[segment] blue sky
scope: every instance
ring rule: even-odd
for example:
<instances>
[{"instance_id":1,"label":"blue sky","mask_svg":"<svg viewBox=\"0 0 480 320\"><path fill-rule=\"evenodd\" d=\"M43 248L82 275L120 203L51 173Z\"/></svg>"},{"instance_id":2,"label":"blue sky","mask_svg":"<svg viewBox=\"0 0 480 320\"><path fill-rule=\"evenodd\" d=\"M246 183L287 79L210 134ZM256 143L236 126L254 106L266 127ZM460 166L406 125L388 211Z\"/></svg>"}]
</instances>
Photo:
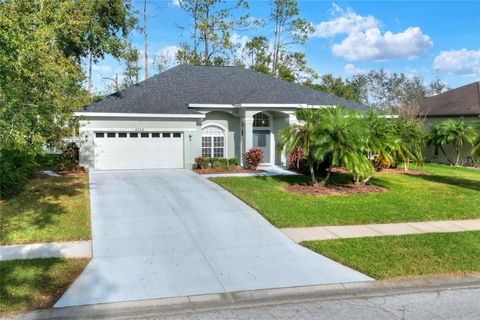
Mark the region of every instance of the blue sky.
<instances>
[{"instance_id":1,"label":"blue sky","mask_svg":"<svg viewBox=\"0 0 480 320\"><path fill-rule=\"evenodd\" d=\"M353 74L383 67L388 71L403 72L408 75L419 74L427 81L438 77L452 88L480 80L480 1L306 1L298 0L300 15L314 25L315 31L305 45L298 49L305 52L309 66L314 68L318 74L331 73L343 77L347 77ZM166 55L173 55L177 45L188 40L187 36L176 26L188 24L188 18L175 4L175 0L150 0L148 4L150 17L148 22L149 42L149 55L152 59L159 51ZM122 74L122 66L114 59L107 57L94 68L94 88L96 92L109 91L110 80L102 80L101 77L111 77L116 73ZM250 14L257 18L266 18L269 12L268 1L250 1ZM238 42L257 35L270 34L271 27L267 25L260 29L238 32L234 36ZM134 32L131 36L132 43L139 49L143 50L143 35ZM142 11L144 1L136 0L132 2L138 11ZM149 74L156 73L155 68L151 65Z\"/></svg>"}]
</instances>

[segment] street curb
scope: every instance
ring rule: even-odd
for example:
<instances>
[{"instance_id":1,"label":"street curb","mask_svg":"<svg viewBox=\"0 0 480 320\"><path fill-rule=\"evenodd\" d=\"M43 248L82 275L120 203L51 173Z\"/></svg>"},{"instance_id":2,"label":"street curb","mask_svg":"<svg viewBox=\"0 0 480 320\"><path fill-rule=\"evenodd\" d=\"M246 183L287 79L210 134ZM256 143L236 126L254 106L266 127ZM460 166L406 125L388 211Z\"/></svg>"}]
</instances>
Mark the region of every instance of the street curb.
<instances>
[{"instance_id":1,"label":"street curb","mask_svg":"<svg viewBox=\"0 0 480 320\"><path fill-rule=\"evenodd\" d=\"M480 288L480 273L469 273L471 274L412 278L400 280L390 280L344 283L310 286L257 290L168 298L101 304L40 310L22 314L6 315L4 319L24 319L28 320L59 319L100 319L104 318L115 319L167 315L172 314L207 311L219 309L229 309L312 301L369 297L393 295L440 290Z\"/></svg>"}]
</instances>

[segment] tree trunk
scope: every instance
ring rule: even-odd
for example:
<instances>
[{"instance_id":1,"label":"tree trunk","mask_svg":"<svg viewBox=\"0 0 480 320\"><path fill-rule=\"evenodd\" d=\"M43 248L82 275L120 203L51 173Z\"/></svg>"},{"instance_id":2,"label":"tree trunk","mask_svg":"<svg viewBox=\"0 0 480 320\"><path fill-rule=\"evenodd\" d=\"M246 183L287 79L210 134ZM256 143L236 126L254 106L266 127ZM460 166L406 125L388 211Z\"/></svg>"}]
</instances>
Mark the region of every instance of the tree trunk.
<instances>
[{"instance_id":1,"label":"tree trunk","mask_svg":"<svg viewBox=\"0 0 480 320\"><path fill-rule=\"evenodd\" d=\"M209 26L209 10L207 6L205 14L205 23L204 32L204 63L205 65L209 65L209 40L208 36Z\"/></svg>"},{"instance_id":2,"label":"tree trunk","mask_svg":"<svg viewBox=\"0 0 480 320\"><path fill-rule=\"evenodd\" d=\"M455 166L458 166L459 165L460 157L460 149L457 147L455 147L456 153L456 157Z\"/></svg>"},{"instance_id":3,"label":"tree trunk","mask_svg":"<svg viewBox=\"0 0 480 320\"><path fill-rule=\"evenodd\" d=\"M404 164L404 171L407 172L408 170L410 159L406 158L408 159L405 159Z\"/></svg>"},{"instance_id":4,"label":"tree trunk","mask_svg":"<svg viewBox=\"0 0 480 320\"><path fill-rule=\"evenodd\" d=\"M313 165L309 165L312 186L316 184L317 182L314 167L313 169Z\"/></svg>"},{"instance_id":5,"label":"tree trunk","mask_svg":"<svg viewBox=\"0 0 480 320\"><path fill-rule=\"evenodd\" d=\"M144 51L145 61L144 65L145 71L145 80L148 79L148 41L147 22L147 0L144 0L144 29L143 27L144 35Z\"/></svg>"},{"instance_id":6,"label":"tree trunk","mask_svg":"<svg viewBox=\"0 0 480 320\"><path fill-rule=\"evenodd\" d=\"M327 183L329 179L331 174L332 166L331 166L327 169L327 173L325 177L322 181L321 184L322 186L326 184Z\"/></svg>"},{"instance_id":7,"label":"tree trunk","mask_svg":"<svg viewBox=\"0 0 480 320\"><path fill-rule=\"evenodd\" d=\"M93 57L91 49L89 51L89 63L88 80L88 93L90 101L91 103L92 99L92 69Z\"/></svg>"}]
</instances>

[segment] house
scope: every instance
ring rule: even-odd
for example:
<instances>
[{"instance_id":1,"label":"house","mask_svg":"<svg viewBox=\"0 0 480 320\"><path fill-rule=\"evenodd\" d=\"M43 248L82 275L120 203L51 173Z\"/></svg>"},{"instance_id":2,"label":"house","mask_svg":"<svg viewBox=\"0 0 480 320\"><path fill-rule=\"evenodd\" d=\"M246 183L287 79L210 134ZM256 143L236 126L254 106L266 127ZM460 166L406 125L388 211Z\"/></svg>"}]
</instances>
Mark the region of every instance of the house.
<instances>
[{"instance_id":1,"label":"house","mask_svg":"<svg viewBox=\"0 0 480 320\"><path fill-rule=\"evenodd\" d=\"M279 130L297 121L295 111L300 108L318 108L340 105L350 108L363 108L363 106L329 94L268 76L251 70L233 67L179 65L144 81L108 96L77 111L75 115L80 117L80 164L89 168L97 170L122 169L192 168L196 156L236 158L242 161L242 153L253 147L263 148L265 164L285 164L285 158L276 147Z\"/></svg>"},{"instance_id":2,"label":"house","mask_svg":"<svg viewBox=\"0 0 480 320\"><path fill-rule=\"evenodd\" d=\"M443 121L447 119L453 119L457 120L463 117L466 122L474 123L480 121L480 82L475 82L470 84L454 89L445 92L434 96L428 97L420 101L418 113L420 117L424 117L427 129L429 129L435 124ZM428 161L443 163L449 163L455 159L455 152L452 145L443 146L444 153L440 150L432 146L428 147L424 152L425 159ZM471 149L471 145L467 144L461 149L460 159L467 164L473 164L470 154Z\"/></svg>"}]
</instances>

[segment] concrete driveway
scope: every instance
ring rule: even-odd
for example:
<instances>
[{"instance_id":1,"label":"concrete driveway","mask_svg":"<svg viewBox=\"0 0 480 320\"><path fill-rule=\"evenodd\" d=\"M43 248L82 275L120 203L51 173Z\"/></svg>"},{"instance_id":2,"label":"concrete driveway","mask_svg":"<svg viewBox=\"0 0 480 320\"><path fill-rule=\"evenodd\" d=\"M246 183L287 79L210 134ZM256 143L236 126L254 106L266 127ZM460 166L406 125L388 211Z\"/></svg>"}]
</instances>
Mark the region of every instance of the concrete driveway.
<instances>
[{"instance_id":1,"label":"concrete driveway","mask_svg":"<svg viewBox=\"0 0 480 320\"><path fill-rule=\"evenodd\" d=\"M93 239L93 260L55 305L56 307L214 293L249 290L371 280L371 278L297 245L269 223L253 209L214 183L188 170L133 170L125 171L90 172L91 208Z\"/></svg>"}]
</instances>

